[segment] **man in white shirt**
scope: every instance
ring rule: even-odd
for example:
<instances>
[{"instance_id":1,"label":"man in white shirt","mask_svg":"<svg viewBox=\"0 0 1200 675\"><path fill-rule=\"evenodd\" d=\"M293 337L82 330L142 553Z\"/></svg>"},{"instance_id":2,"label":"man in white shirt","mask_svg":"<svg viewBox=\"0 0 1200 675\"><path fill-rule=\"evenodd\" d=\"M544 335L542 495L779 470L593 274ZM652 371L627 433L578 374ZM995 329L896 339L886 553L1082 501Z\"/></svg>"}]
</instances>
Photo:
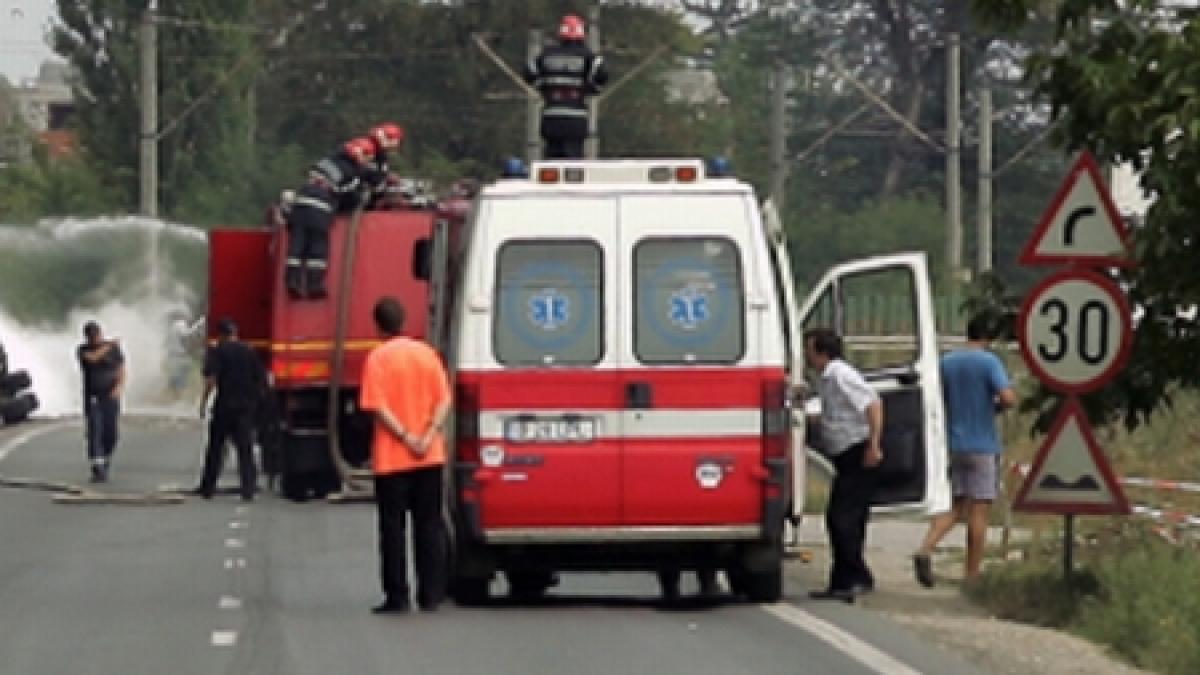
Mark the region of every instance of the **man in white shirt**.
<instances>
[{"instance_id":1,"label":"man in white shirt","mask_svg":"<svg viewBox=\"0 0 1200 675\"><path fill-rule=\"evenodd\" d=\"M863 550L871 503L877 480L877 468L884 459L880 443L883 427L883 407L879 397L858 371L842 359L842 339L828 328L806 331L804 343L807 364L821 374L817 387L822 409L820 416L810 418L810 424L819 425L822 450L832 461L836 470L826 510L826 523L832 554L830 581L827 588L809 593L813 599L835 599L852 602L855 595L873 591L874 579L864 559Z\"/></svg>"}]
</instances>

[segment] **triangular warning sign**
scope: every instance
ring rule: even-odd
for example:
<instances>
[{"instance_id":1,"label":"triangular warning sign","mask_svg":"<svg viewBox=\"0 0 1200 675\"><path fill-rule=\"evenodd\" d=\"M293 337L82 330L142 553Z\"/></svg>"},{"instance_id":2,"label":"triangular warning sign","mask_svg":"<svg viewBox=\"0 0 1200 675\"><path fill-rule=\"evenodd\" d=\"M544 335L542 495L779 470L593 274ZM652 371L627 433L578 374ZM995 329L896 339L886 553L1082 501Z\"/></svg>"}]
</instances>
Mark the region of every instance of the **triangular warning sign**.
<instances>
[{"instance_id":1,"label":"triangular warning sign","mask_svg":"<svg viewBox=\"0 0 1200 675\"><path fill-rule=\"evenodd\" d=\"M1130 508L1122 489L1092 432L1084 412L1077 399L1072 398L1068 400L1038 453L1032 467L1013 504L1015 510L1057 513L1110 514L1129 514Z\"/></svg>"},{"instance_id":2,"label":"triangular warning sign","mask_svg":"<svg viewBox=\"0 0 1200 675\"><path fill-rule=\"evenodd\" d=\"M1090 153L1085 151L1080 156L1066 177L1021 253L1018 261L1023 265L1085 263L1109 267L1124 267L1133 264L1129 252L1128 231L1114 204L1095 160Z\"/></svg>"}]
</instances>

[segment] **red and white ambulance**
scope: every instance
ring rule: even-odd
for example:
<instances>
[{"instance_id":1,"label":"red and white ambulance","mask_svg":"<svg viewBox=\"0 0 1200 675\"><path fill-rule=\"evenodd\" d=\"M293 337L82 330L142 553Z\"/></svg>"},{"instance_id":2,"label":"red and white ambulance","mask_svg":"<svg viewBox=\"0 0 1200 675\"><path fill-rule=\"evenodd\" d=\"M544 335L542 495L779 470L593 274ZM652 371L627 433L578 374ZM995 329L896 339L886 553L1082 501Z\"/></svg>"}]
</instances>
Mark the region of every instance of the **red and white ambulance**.
<instances>
[{"instance_id":1,"label":"red and white ambulance","mask_svg":"<svg viewBox=\"0 0 1200 675\"><path fill-rule=\"evenodd\" d=\"M461 603L485 599L497 572L504 573L513 592L544 591L559 570L724 570L733 591L760 602L781 597L785 523L804 506L803 414L792 402L804 376L800 327L817 322L846 331L845 289L877 275L890 290L907 289L911 305L909 336L896 336L897 358L866 365L868 376L884 393L890 445L897 449L878 503L926 508L948 503L933 313L923 256L910 255L852 264L829 273L799 313L781 227L762 216L752 187L731 177L711 174L701 160L600 160L535 162L528 177L500 180L482 189L466 229L453 306L447 310L452 333L444 348L455 383L454 466L451 499L456 550L452 589Z\"/></svg>"}]
</instances>

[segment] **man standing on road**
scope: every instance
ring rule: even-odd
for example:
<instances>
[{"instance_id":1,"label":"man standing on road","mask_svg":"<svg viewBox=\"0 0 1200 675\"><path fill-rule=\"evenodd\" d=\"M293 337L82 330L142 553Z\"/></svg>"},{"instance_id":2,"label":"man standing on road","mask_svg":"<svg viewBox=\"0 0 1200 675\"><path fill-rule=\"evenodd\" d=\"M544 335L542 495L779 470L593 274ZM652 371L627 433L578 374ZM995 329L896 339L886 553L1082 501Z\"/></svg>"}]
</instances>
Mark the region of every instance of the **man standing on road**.
<instances>
[{"instance_id":1,"label":"man standing on road","mask_svg":"<svg viewBox=\"0 0 1200 675\"><path fill-rule=\"evenodd\" d=\"M265 393L266 379L262 364L257 354L247 345L237 339L237 325L231 318L223 318L218 325L218 343L207 351L203 368L205 385L200 404L200 417L204 417L210 396L215 388L217 393L209 426L209 438L200 482L194 493L209 500L215 492L224 459L226 443L231 439L237 451L241 499L250 502L256 490L256 468L253 453L253 442L257 409Z\"/></svg>"},{"instance_id":2,"label":"man standing on road","mask_svg":"<svg viewBox=\"0 0 1200 675\"><path fill-rule=\"evenodd\" d=\"M829 329L814 329L805 333L805 355L807 363L821 374L817 389L821 404L821 415L808 421L819 426L824 453L831 458L836 470L826 510L826 523L832 554L830 581L827 588L809 593L813 599L835 599L852 602L856 595L874 590L874 578L865 561L863 551L871 503L877 480L877 469L883 458L881 439L884 418L882 404L878 396L857 370L842 359L842 339Z\"/></svg>"},{"instance_id":3,"label":"man standing on road","mask_svg":"<svg viewBox=\"0 0 1200 675\"><path fill-rule=\"evenodd\" d=\"M441 429L452 406L448 378L439 355L427 343L401 336L405 314L403 306L393 297L383 297L374 305L374 322L387 341L370 352L364 366L360 408L375 413L372 459L379 524L382 587L385 595L384 602L372 610L377 613L408 612L410 600L406 566L406 514L412 512L418 606L424 611L435 611L444 598L446 582L446 554L442 515L443 470L447 455Z\"/></svg>"},{"instance_id":4,"label":"man standing on road","mask_svg":"<svg viewBox=\"0 0 1200 675\"><path fill-rule=\"evenodd\" d=\"M112 456L118 440L118 420L120 412L120 400L123 390L126 374L123 355L116 341L103 339L100 325L94 321L88 321L83 328L85 342L78 347L77 354L82 374L84 411L87 445L87 455L91 467L91 482L103 482L107 480Z\"/></svg>"},{"instance_id":5,"label":"man standing on road","mask_svg":"<svg viewBox=\"0 0 1200 675\"><path fill-rule=\"evenodd\" d=\"M1001 360L987 348L994 335L985 317L977 316L968 321L966 346L942 356L940 368L947 419L950 456L950 471L954 502L952 510L934 517L920 548L914 556L914 570L918 582L928 588L934 585L931 558L933 551L959 518L967 521L966 580L974 579L980 572L985 545L989 511L998 491L998 467L1002 450L994 422L996 413L1015 406L1016 398Z\"/></svg>"}]
</instances>

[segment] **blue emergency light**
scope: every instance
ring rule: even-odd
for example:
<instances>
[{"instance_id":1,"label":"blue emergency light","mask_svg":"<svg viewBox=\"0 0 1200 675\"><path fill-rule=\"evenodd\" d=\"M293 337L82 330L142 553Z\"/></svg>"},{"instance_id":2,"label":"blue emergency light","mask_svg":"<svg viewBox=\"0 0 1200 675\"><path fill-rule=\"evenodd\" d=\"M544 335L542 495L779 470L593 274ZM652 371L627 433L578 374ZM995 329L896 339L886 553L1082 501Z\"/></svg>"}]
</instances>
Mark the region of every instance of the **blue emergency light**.
<instances>
[{"instance_id":1,"label":"blue emergency light","mask_svg":"<svg viewBox=\"0 0 1200 675\"><path fill-rule=\"evenodd\" d=\"M520 178L529 178L529 173L528 168L522 160L518 157L511 157L506 159L503 165L501 174L503 178L517 179Z\"/></svg>"},{"instance_id":2,"label":"blue emergency light","mask_svg":"<svg viewBox=\"0 0 1200 675\"><path fill-rule=\"evenodd\" d=\"M714 178L733 177L733 172L731 162L726 158L722 156L713 156L706 161L706 175L710 178Z\"/></svg>"}]
</instances>

